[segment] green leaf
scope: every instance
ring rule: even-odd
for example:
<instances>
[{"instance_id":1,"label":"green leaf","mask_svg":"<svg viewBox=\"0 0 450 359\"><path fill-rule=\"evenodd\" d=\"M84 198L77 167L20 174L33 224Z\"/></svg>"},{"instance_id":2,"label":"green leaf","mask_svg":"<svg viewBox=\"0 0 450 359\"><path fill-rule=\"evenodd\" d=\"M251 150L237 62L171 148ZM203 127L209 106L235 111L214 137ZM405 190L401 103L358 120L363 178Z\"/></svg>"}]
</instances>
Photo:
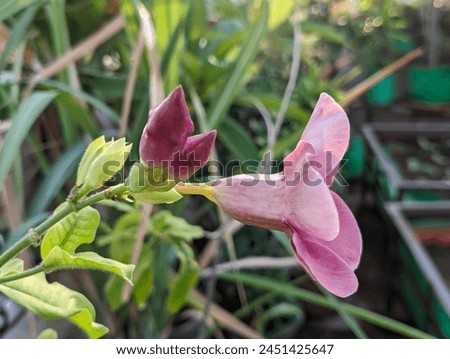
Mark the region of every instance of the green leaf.
<instances>
[{"instance_id":1,"label":"green leaf","mask_svg":"<svg viewBox=\"0 0 450 359\"><path fill-rule=\"evenodd\" d=\"M272 94L246 93L236 99L236 103L246 106L250 108L255 108L255 102L258 101L262 103L272 114L276 114L279 110L281 105L282 98L275 96ZM291 102L288 107L286 114L287 117L294 119L298 121L305 126L311 114L311 112L298 107L298 106Z\"/></svg>"},{"instance_id":2,"label":"green leaf","mask_svg":"<svg viewBox=\"0 0 450 359\"><path fill-rule=\"evenodd\" d=\"M108 328L95 322L96 313L94 307L85 296L62 285L56 282L50 284L47 281L44 273L39 273L34 275L6 283L0 284L0 292L1 292L16 302L22 305L34 313L45 319L61 319L65 318L69 320L86 332L89 337L94 338L98 338L108 333ZM21 268L20 272L23 271L23 262L20 263ZM4 267L1 268L3 273ZM17 267L17 260L15 264Z\"/></svg>"},{"instance_id":3,"label":"green leaf","mask_svg":"<svg viewBox=\"0 0 450 359\"><path fill-rule=\"evenodd\" d=\"M154 264L154 253L150 242L146 242L143 247L138 260L133 276L135 285L134 283L132 290L133 297L139 309L143 308L153 288L154 276L154 272L153 268ZM115 311L125 304L122 294L124 289L125 281L117 276L111 276L105 286L105 291L109 305ZM122 241L118 242L114 242L113 246L119 247L114 250L117 259L124 261L129 261L131 257L131 253L133 249L133 241Z\"/></svg>"},{"instance_id":4,"label":"green leaf","mask_svg":"<svg viewBox=\"0 0 450 359\"><path fill-rule=\"evenodd\" d=\"M156 236L173 240L191 241L194 239L202 238L204 235L204 231L202 227L190 224L182 218L174 216L170 211L161 211L153 216L149 224L149 231Z\"/></svg>"},{"instance_id":5,"label":"green leaf","mask_svg":"<svg viewBox=\"0 0 450 359\"><path fill-rule=\"evenodd\" d=\"M218 133L219 139L232 154L238 159L243 162L247 160L259 160L259 154L254 142L250 136L247 131L241 124L234 120L228 117L227 116L223 122L222 122L220 131Z\"/></svg>"},{"instance_id":6,"label":"green leaf","mask_svg":"<svg viewBox=\"0 0 450 359\"><path fill-rule=\"evenodd\" d=\"M339 44L344 44L349 45L348 40L344 33L334 26L329 24L321 23L310 21L302 21L301 26L302 32L315 34L319 37Z\"/></svg>"},{"instance_id":7,"label":"green leaf","mask_svg":"<svg viewBox=\"0 0 450 359\"><path fill-rule=\"evenodd\" d=\"M154 270L150 270L153 268L148 268L146 272L139 276L139 280L135 284L133 288L133 297L139 309L144 309L146 302L152 291L154 283L155 275Z\"/></svg>"},{"instance_id":8,"label":"green leaf","mask_svg":"<svg viewBox=\"0 0 450 359\"><path fill-rule=\"evenodd\" d=\"M167 308L170 313L174 313L178 312L185 302L189 293L194 286L197 282L199 276L200 270L198 264L194 261L187 261L181 265L180 271L177 276L169 292L169 295L167 301Z\"/></svg>"},{"instance_id":9,"label":"green leaf","mask_svg":"<svg viewBox=\"0 0 450 359\"><path fill-rule=\"evenodd\" d=\"M143 247L135 272L135 278L136 276L135 284L132 291L133 297L139 309L144 309L146 302L152 291L154 283L155 276L154 263L154 252L150 242L147 242Z\"/></svg>"},{"instance_id":10,"label":"green leaf","mask_svg":"<svg viewBox=\"0 0 450 359\"><path fill-rule=\"evenodd\" d=\"M38 335L37 339L58 339L58 334L55 330L51 328L48 328L44 330Z\"/></svg>"},{"instance_id":11,"label":"green leaf","mask_svg":"<svg viewBox=\"0 0 450 359\"><path fill-rule=\"evenodd\" d=\"M23 269L23 261L18 258L14 258L10 260L0 268L0 277L3 277L16 274L21 272Z\"/></svg>"},{"instance_id":12,"label":"green leaf","mask_svg":"<svg viewBox=\"0 0 450 359\"><path fill-rule=\"evenodd\" d=\"M93 252L84 252L75 254L71 254L59 247L54 247L47 255L44 260L43 263L46 268L52 271L52 270L68 268L82 268L94 270L100 270L114 273L123 278L132 284L132 276L135 265L127 265L109 258L105 258Z\"/></svg>"},{"instance_id":13,"label":"green leaf","mask_svg":"<svg viewBox=\"0 0 450 359\"><path fill-rule=\"evenodd\" d=\"M57 223L48 230L43 239L41 245L41 256L44 261L50 251L55 247L60 247L72 255L81 244L90 243L94 240L100 221L100 215L97 210L91 207L85 207L79 211L70 214Z\"/></svg>"},{"instance_id":14,"label":"green leaf","mask_svg":"<svg viewBox=\"0 0 450 359\"><path fill-rule=\"evenodd\" d=\"M124 289L124 285L126 282L117 276L111 276L106 283L104 289L109 306L113 311L120 309L125 303L124 298L123 300L122 294Z\"/></svg>"},{"instance_id":15,"label":"green leaf","mask_svg":"<svg viewBox=\"0 0 450 359\"><path fill-rule=\"evenodd\" d=\"M214 128L218 127L234 98L244 77L244 74L254 59L257 53L259 45L265 31L268 15L268 5L266 1L264 1L261 11L261 15L257 21L252 27L238 59L233 70L223 88L219 91L220 95L218 96L216 101L213 102L212 109L208 115L210 128Z\"/></svg>"},{"instance_id":16,"label":"green leaf","mask_svg":"<svg viewBox=\"0 0 450 359\"><path fill-rule=\"evenodd\" d=\"M28 7L34 4L42 4L46 1L42 0L19 0L21 1L13 0L4 0L0 1L0 22L2 22L6 19L12 16L16 13L27 7Z\"/></svg>"},{"instance_id":17,"label":"green leaf","mask_svg":"<svg viewBox=\"0 0 450 359\"><path fill-rule=\"evenodd\" d=\"M5 137L0 153L0 184L3 183L14 160L19 153L22 144L25 138L34 122L40 114L56 96L56 94L52 92L45 92L39 91L32 94L22 103L17 112L12 119L12 124Z\"/></svg>"},{"instance_id":18,"label":"green leaf","mask_svg":"<svg viewBox=\"0 0 450 359\"><path fill-rule=\"evenodd\" d=\"M147 191L148 192L131 193L135 200L145 203L156 204L173 203L183 198L183 196L179 194L176 190L172 188L171 190L163 192Z\"/></svg>"}]
</instances>

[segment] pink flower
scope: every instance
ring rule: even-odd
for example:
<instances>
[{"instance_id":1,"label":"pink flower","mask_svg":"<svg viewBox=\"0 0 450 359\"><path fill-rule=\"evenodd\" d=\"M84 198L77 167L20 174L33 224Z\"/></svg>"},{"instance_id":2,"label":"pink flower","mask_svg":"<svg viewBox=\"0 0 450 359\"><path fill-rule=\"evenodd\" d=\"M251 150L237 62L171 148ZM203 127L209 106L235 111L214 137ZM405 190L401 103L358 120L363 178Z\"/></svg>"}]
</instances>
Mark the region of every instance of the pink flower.
<instances>
[{"instance_id":1,"label":"pink flower","mask_svg":"<svg viewBox=\"0 0 450 359\"><path fill-rule=\"evenodd\" d=\"M284 172L272 175L238 175L209 183L208 196L224 209L230 216L246 224L282 231L289 235L295 256L311 277L337 296L344 297L351 295L357 290L358 282L354 272L360 261L362 246L361 234L353 214L340 197L329 189L340 162L348 146L349 138L349 121L343 109L327 94L321 94L310 120L295 150L284 159Z\"/></svg>"},{"instance_id":2,"label":"pink flower","mask_svg":"<svg viewBox=\"0 0 450 359\"><path fill-rule=\"evenodd\" d=\"M184 180L188 178L196 171L204 166L207 162L212 152L216 136L215 130L194 136L191 136L194 130L194 126L187 107L183 90L181 86L177 86L173 92L158 106L150 111L147 123L143 132L140 143L140 156L143 162L150 168L161 168L167 171L169 179Z\"/></svg>"}]
</instances>

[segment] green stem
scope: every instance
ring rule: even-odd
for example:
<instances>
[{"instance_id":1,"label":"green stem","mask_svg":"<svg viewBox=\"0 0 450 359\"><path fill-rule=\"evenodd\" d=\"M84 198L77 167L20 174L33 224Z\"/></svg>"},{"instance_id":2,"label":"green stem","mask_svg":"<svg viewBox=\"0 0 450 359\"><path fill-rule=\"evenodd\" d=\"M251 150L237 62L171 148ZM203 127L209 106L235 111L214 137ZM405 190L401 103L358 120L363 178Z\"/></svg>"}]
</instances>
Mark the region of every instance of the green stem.
<instances>
[{"instance_id":1,"label":"green stem","mask_svg":"<svg viewBox=\"0 0 450 359\"><path fill-rule=\"evenodd\" d=\"M11 259L30 246L39 244L41 236L50 228L68 215L81 209L106 199L109 199L115 196L124 194L127 190L127 189L123 183L115 187L110 188L95 194L79 202L73 202L67 201L63 207L38 226L30 231L0 256L0 268Z\"/></svg>"},{"instance_id":2,"label":"green stem","mask_svg":"<svg viewBox=\"0 0 450 359\"><path fill-rule=\"evenodd\" d=\"M45 271L45 266L41 264L31 269L21 272L17 274L0 278L0 284L1 284L17 280Z\"/></svg>"}]
</instances>

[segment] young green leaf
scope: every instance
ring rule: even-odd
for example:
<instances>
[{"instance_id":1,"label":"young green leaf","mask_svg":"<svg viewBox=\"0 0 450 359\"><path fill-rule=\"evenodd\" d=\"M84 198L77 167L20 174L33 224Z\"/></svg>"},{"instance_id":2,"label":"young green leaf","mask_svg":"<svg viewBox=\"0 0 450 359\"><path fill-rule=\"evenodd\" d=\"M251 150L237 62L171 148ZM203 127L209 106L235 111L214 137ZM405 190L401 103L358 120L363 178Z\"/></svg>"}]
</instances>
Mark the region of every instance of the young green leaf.
<instances>
[{"instance_id":1,"label":"young green leaf","mask_svg":"<svg viewBox=\"0 0 450 359\"><path fill-rule=\"evenodd\" d=\"M48 253L43 262L44 266L49 270L53 270L67 268L81 268L106 271L114 273L123 278L132 284L132 276L134 268L134 265L127 265L109 258L105 258L93 252L84 252L75 254L71 254L57 246L55 247Z\"/></svg>"},{"instance_id":2,"label":"young green leaf","mask_svg":"<svg viewBox=\"0 0 450 359\"><path fill-rule=\"evenodd\" d=\"M66 318L82 329L91 338L98 338L108 333L108 328L94 321L96 314L93 306L85 296L62 285L56 282L50 284L47 281L44 273L39 273L34 275L6 283L0 284L0 292L45 319L61 319ZM23 262L15 260L13 265L19 269L19 272L23 271ZM2 270L3 273L5 265Z\"/></svg>"},{"instance_id":3,"label":"young green leaf","mask_svg":"<svg viewBox=\"0 0 450 359\"><path fill-rule=\"evenodd\" d=\"M125 138L106 142L103 135L92 142L88 147L80 163L77 178L77 185L79 187L76 198L79 199L91 191L100 187L108 180L112 178L123 166L130 152L132 145L126 143Z\"/></svg>"},{"instance_id":4,"label":"young green leaf","mask_svg":"<svg viewBox=\"0 0 450 359\"><path fill-rule=\"evenodd\" d=\"M86 149L81 160L78 168L77 175L76 185L81 186L84 182L88 173L89 169L93 162L101 153L106 145L105 136L100 136L90 143Z\"/></svg>"},{"instance_id":5,"label":"young green leaf","mask_svg":"<svg viewBox=\"0 0 450 359\"><path fill-rule=\"evenodd\" d=\"M41 245L41 256L44 261L50 251L55 247L60 247L69 253L74 254L76 249L82 244L90 243L94 240L96 232L100 222L100 215L97 210L91 207L86 207L77 212L72 213L50 228L43 238Z\"/></svg>"}]
</instances>

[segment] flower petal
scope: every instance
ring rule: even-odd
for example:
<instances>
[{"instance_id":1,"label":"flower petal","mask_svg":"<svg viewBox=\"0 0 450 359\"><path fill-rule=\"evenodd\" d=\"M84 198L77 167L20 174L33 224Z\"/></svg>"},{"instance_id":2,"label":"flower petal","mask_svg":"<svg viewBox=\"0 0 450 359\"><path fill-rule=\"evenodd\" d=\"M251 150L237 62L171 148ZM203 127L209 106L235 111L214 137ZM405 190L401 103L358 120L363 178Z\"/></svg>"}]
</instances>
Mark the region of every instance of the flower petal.
<instances>
[{"instance_id":1,"label":"flower petal","mask_svg":"<svg viewBox=\"0 0 450 359\"><path fill-rule=\"evenodd\" d=\"M311 236L326 241L331 241L339 234L339 218L336 206L330 191L322 176L317 172L315 168L305 166L302 173L286 180L285 203L287 212L284 219L293 218L298 225L300 230Z\"/></svg>"},{"instance_id":2,"label":"flower petal","mask_svg":"<svg viewBox=\"0 0 450 359\"><path fill-rule=\"evenodd\" d=\"M334 201L338 211L340 226L340 230L338 235L333 241L321 243L331 250L349 265L349 267L353 270L357 268L359 264L362 250L362 241L361 234L354 216L348 207L340 197L336 193L331 192Z\"/></svg>"},{"instance_id":3,"label":"flower petal","mask_svg":"<svg viewBox=\"0 0 450 359\"><path fill-rule=\"evenodd\" d=\"M181 86L177 86L175 90L159 105L150 111L148 121L143 131L140 143L140 157L146 162L151 162L150 167L156 166L161 167L167 166L170 158L177 152L182 150L186 142L188 137L194 130L194 126L187 107L183 90Z\"/></svg>"},{"instance_id":4,"label":"flower petal","mask_svg":"<svg viewBox=\"0 0 450 359\"><path fill-rule=\"evenodd\" d=\"M188 138L182 150L174 154L174 156L170 162L169 172L172 178L180 180L184 180L188 178L196 171L204 166L207 162L212 153L216 136L216 131L214 130L194 136Z\"/></svg>"},{"instance_id":5,"label":"flower petal","mask_svg":"<svg viewBox=\"0 0 450 359\"><path fill-rule=\"evenodd\" d=\"M308 161L315 153L314 149L311 144L305 141L300 140L297 145L295 149L283 159L283 172L287 180L291 180L294 179L301 174L304 168L310 167ZM313 162L312 166L313 165L315 167Z\"/></svg>"},{"instance_id":6,"label":"flower petal","mask_svg":"<svg viewBox=\"0 0 450 359\"><path fill-rule=\"evenodd\" d=\"M335 102L328 94L322 92L309 121L301 137L301 140L308 142L312 145L317 154L310 159L318 161L321 165L317 167L320 174L325 178L330 175L337 166L343 157L348 147L350 135L350 125L346 114L340 105Z\"/></svg>"},{"instance_id":7,"label":"flower petal","mask_svg":"<svg viewBox=\"0 0 450 359\"><path fill-rule=\"evenodd\" d=\"M214 181L209 184L212 198L226 213L235 219L245 224L264 228L280 230L284 232L288 232L289 228L283 221L283 213L286 206L284 202L285 183L282 180L283 176L279 175L272 175L242 174L221 179Z\"/></svg>"},{"instance_id":8,"label":"flower petal","mask_svg":"<svg viewBox=\"0 0 450 359\"><path fill-rule=\"evenodd\" d=\"M332 293L340 297L346 297L354 293L358 287L358 280L352 269L339 257L322 243L307 239L298 231L294 230L291 243L295 254L301 265L302 264L313 279L317 281Z\"/></svg>"}]
</instances>

